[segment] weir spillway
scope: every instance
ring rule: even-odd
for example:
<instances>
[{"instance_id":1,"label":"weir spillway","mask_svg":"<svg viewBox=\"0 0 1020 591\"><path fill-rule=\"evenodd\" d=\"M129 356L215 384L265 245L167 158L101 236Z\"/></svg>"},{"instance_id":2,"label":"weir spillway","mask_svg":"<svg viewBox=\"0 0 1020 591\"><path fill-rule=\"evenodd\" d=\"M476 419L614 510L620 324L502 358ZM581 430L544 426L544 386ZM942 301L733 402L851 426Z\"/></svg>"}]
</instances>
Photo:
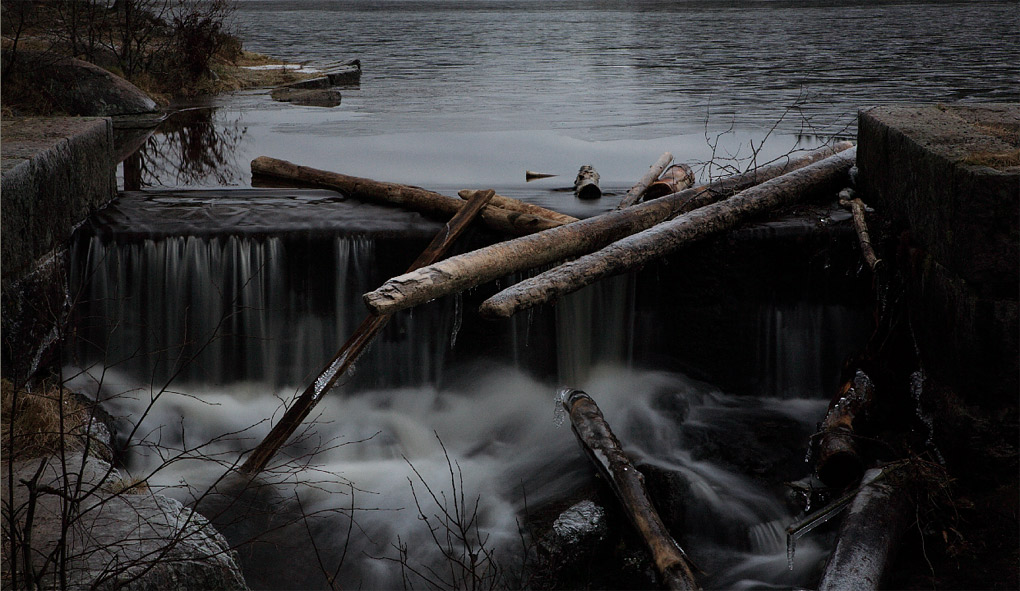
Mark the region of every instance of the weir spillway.
<instances>
[{"instance_id":1,"label":"weir spillway","mask_svg":"<svg viewBox=\"0 0 1020 591\"><path fill-rule=\"evenodd\" d=\"M308 429L289 445L270 472L279 509L317 512L313 526L264 532L287 564L304 564L310 547L328 548L333 561L347 543L355 548L340 570L347 581L370 587L400 585L399 565L383 560L399 537L413 549L406 560L425 565L432 560L409 487L410 465L434 487L449 483L447 456L461 469L467 496L480 498L479 521L493 544L512 557L519 542L517 522L526 509L570 497L591 483L591 475L568 429L557 427L554 398L560 385L583 388L596 398L628 451L644 464L682 475L688 489L684 544L715 586L734 586L746 580L791 585L810 581L823 547L798 546L805 559L789 572L781 530L794 513L784 502L782 482L809 474L803 452L838 378L841 362L867 338L869 304L845 215L825 207L805 209L781 221L748 227L592 287L503 322L485 322L474 313L479 302L519 277L510 277L397 314L343 383L325 398ZM151 473L150 484L191 502L264 435L290 399L307 385L367 313L360 295L403 271L442 225L412 213L350 201L330 191L285 189L244 190L127 192L80 229L71 253L75 337L69 351L80 387L91 390L126 427L147 420L123 461L134 472ZM241 557L249 581L270 588L285 585L256 547ZM486 244L498 237L479 230L462 239L458 252ZM325 587L325 574L306 564L300 586ZM352 519L362 536L344 537ZM180 460L164 466L171 453L184 453Z\"/></svg>"}]
</instances>

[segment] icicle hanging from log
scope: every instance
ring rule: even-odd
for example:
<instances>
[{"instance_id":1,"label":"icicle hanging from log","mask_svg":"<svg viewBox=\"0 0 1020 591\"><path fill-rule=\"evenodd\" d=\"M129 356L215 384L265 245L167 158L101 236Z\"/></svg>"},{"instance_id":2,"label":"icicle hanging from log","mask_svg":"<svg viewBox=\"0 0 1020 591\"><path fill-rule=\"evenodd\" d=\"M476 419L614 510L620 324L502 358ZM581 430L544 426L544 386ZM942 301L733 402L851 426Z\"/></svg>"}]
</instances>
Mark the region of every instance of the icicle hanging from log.
<instances>
[{"instance_id":1,"label":"icicle hanging from log","mask_svg":"<svg viewBox=\"0 0 1020 591\"><path fill-rule=\"evenodd\" d=\"M561 402L568 414L574 434L588 457L608 483L623 507L629 519L643 539L650 551L661 582L668 590L700 590L686 555L671 535L655 509L645 488L643 475L633 466L594 400L582 390L565 389L561 394Z\"/></svg>"},{"instance_id":2,"label":"icicle hanging from log","mask_svg":"<svg viewBox=\"0 0 1020 591\"><path fill-rule=\"evenodd\" d=\"M554 300L608 276L619 274L671 253L685 245L713 234L728 230L771 209L811 198L824 191L837 190L855 159L857 149L853 148L756 186L724 201L714 203L620 240L598 251L567 263L510 287L483 302L479 312L487 318L505 318L521 310ZM654 205L662 200L649 202Z\"/></svg>"},{"instance_id":3,"label":"icicle hanging from log","mask_svg":"<svg viewBox=\"0 0 1020 591\"><path fill-rule=\"evenodd\" d=\"M738 191L853 147L848 141L804 153L784 162L762 167L749 172L616 211L475 250L388 280L381 287L364 295L365 304L376 313L390 313L424 303L447 294L454 293L518 272L591 252L622 238L651 227L674 216L729 196Z\"/></svg>"}]
</instances>

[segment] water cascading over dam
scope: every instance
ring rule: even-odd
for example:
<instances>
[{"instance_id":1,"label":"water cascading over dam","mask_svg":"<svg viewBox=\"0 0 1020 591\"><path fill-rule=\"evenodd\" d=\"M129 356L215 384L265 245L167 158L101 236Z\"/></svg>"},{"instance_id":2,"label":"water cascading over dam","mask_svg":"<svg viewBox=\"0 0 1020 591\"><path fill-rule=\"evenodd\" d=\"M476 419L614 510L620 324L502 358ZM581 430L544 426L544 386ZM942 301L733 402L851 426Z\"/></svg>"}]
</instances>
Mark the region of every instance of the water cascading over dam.
<instances>
[{"instance_id":1,"label":"water cascading over dam","mask_svg":"<svg viewBox=\"0 0 1020 591\"><path fill-rule=\"evenodd\" d=\"M554 408L559 385L583 388L596 399L628 452L645 465L680 475L688 508L681 543L706 575L705 586L799 585L809 582L824 547L801 541L794 571L789 571L782 529L794 518L780 483L807 475L804 450L835 383L842 358L861 344L867 317L850 265L799 240L768 253L730 241L698 248L631 275L617 277L505 322L482 322L473 310L499 286L490 284L396 315L349 376L317 406L310 423L269 467L267 488L252 503L273 509L262 517L218 524L239 548L245 573L254 588L326 588L335 568L346 586L401 587L402 565L432 565L440 559L422 516L437 513L425 483L443 500L459 488L477 509L485 543L509 569L522 553L518 527L527 510L567 497L591 483L591 469ZM366 315L360 295L403 271L441 225L414 214L344 200L328 191L252 190L127 194L81 229L73 254L76 338L70 352L74 367L85 371L73 381L98 395L126 432L139 426L123 460L132 473L186 502L194 502L266 434L287 401L303 389ZM461 251L495 238L479 231L462 239ZM778 239L782 231L760 229L743 235L744 240ZM793 262L780 260L790 252L809 252Z\"/></svg>"}]
</instances>

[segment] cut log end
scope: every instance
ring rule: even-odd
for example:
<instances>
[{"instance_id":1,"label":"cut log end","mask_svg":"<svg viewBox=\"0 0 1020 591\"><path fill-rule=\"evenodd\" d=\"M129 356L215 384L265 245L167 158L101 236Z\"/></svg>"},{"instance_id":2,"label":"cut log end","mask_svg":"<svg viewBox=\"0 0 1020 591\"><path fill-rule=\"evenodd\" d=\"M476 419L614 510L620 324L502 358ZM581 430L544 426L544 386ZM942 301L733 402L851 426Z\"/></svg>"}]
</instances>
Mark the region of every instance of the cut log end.
<instances>
[{"instance_id":1,"label":"cut log end","mask_svg":"<svg viewBox=\"0 0 1020 591\"><path fill-rule=\"evenodd\" d=\"M597 171L590 165L584 165L580 169L574 183L575 195L580 199L584 199L588 200L601 198L602 194L599 184L600 177Z\"/></svg>"}]
</instances>

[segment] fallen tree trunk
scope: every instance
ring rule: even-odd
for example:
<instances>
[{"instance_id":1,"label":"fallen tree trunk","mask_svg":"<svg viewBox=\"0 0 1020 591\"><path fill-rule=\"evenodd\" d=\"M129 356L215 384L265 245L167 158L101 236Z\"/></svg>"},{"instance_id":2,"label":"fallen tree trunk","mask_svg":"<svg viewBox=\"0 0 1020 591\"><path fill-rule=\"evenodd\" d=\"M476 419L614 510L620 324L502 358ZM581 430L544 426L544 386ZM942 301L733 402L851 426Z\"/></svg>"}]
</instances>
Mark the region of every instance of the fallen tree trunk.
<instances>
[{"instance_id":1,"label":"fallen tree trunk","mask_svg":"<svg viewBox=\"0 0 1020 591\"><path fill-rule=\"evenodd\" d=\"M495 194L487 207L496 207L511 211L526 213L566 224L578 221L577 218L536 205L519 200L497 194ZM464 199L468 199L475 193L470 190L462 190L457 194Z\"/></svg>"},{"instance_id":2,"label":"fallen tree trunk","mask_svg":"<svg viewBox=\"0 0 1020 591\"><path fill-rule=\"evenodd\" d=\"M252 174L294 181L337 190L351 197L408 208L423 213L447 218L457 213L463 205L464 201L421 188L400 184L384 182L301 166L286 161L264 156L260 156L251 162ZM490 228L508 234L523 235L558 226L563 223L520 212L509 211L499 208L487 207L480 215L481 220Z\"/></svg>"},{"instance_id":3,"label":"fallen tree trunk","mask_svg":"<svg viewBox=\"0 0 1020 591\"><path fill-rule=\"evenodd\" d=\"M756 186L724 201L714 203L620 240L603 249L516 284L483 302L479 312L487 318L506 318L517 312L552 300L575 291L600 279L622 273L668 254L693 241L730 229L743 222L776 207L801 201L827 190L835 191L854 162L857 149L850 149L819 162ZM662 200L649 202L654 205Z\"/></svg>"},{"instance_id":4,"label":"fallen tree trunk","mask_svg":"<svg viewBox=\"0 0 1020 591\"><path fill-rule=\"evenodd\" d=\"M387 323L390 315L369 315L314 380L294 402L281 419L253 451L240 468L241 473L253 476L261 472L272 458L300 426L317 403L353 365L362 352ZM413 270L433 262L440 258L480 213L494 194L491 190L477 192L447 223L408 269Z\"/></svg>"},{"instance_id":5,"label":"fallen tree trunk","mask_svg":"<svg viewBox=\"0 0 1020 591\"><path fill-rule=\"evenodd\" d=\"M735 192L817 161L852 146L848 141L833 146L812 151L785 162L763 167L746 173L627 208L472 251L388 280L381 287L364 295L365 304L376 313L390 313L473 287L513 273L588 253L682 213L729 196Z\"/></svg>"},{"instance_id":6,"label":"fallen tree trunk","mask_svg":"<svg viewBox=\"0 0 1020 591\"><path fill-rule=\"evenodd\" d=\"M654 507L645 488L643 477L630 461L595 402L584 392L577 390L567 390L562 394L561 401L569 415L573 432L588 457L608 483L623 507L625 512L651 552L654 564L664 587L674 590L689 590L700 589L694 577L693 570L684 552L672 537Z\"/></svg>"},{"instance_id":7,"label":"fallen tree trunk","mask_svg":"<svg viewBox=\"0 0 1020 591\"><path fill-rule=\"evenodd\" d=\"M819 428L817 448L815 455L816 470L820 479L828 485L837 488L842 488L860 480L864 472L864 461L858 449L854 425L855 418L873 405L875 391L874 384L867 374L858 369L853 378L842 385L836 397L831 401L826 415Z\"/></svg>"},{"instance_id":8,"label":"fallen tree trunk","mask_svg":"<svg viewBox=\"0 0 1020 591\"><path fill-rule=\"evenodd\" d=\"M660 157L628 192L621 201L616 209L624 209L638 203L651 184L655 182L673 159L673 155L668 152L664 152Z\"/></svg>"},{"instance_id":9,"label":"fallen tree trunk","mask_svg":"<svg viewBox=\"0 0 1020 591\"><path fill-rule=\"evenodd\" d=\"M581 199L598 199L603 195L599 184L600 176L591 165L585 165L580 168L574 183L574 190L575 196Z\"/></svg>"},{"instance_id":10,"label":"fallen tree trunk","mask_svg":"<svg viewBox=\"0 0 1020 591\"><path fill-rule=\"evenodd\" d=\"M910 470L901 470L888 474L878 469L871 469L865 477L868 483L861 487L852 502L839 532L836 545L827 563L818 587L819 591L864 591L878 589L883 575L892 559L900 539L915 515L904 481L909 478Z\"/></svg>"}]
</instances>

